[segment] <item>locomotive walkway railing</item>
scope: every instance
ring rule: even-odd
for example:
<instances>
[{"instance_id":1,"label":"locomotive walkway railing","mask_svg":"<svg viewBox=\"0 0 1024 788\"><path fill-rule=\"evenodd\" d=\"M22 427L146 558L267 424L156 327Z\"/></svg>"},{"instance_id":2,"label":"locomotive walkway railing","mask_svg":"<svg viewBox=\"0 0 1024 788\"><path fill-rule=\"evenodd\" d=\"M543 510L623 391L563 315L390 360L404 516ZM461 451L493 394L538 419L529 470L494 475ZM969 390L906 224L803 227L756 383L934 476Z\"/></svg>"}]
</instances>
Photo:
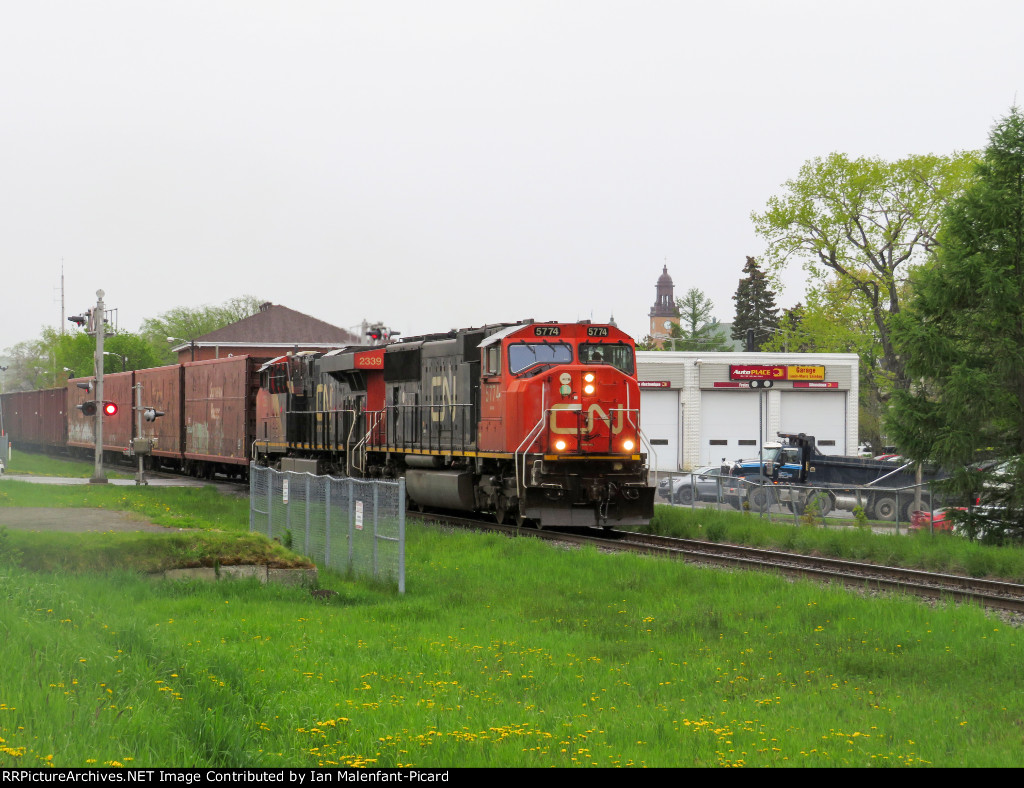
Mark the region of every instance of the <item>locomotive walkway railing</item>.
<instances>
[{"instance_id":1,"label":"locomotive walkway railing","mask_svg":"<svg viewBox=\"0 0 1024 788\"><path fill-rule=\"evenodd\" d=\"M282 472L253 464L250 468L250 531L264 534L333 571L395 585L401 594L405 589L405 482L317 476L308 473Z\"/></svg>"}]
</instances>

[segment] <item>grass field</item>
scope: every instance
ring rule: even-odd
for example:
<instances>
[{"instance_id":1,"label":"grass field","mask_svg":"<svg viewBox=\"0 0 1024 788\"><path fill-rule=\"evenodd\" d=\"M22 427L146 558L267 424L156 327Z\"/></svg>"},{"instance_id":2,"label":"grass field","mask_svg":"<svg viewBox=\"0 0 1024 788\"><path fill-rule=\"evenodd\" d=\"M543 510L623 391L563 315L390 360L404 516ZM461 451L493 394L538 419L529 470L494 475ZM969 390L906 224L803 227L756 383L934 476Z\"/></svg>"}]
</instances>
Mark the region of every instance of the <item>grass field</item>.
<instances>
[{"instance_id":1,"label":"grass field","mask_svg":"<svg viewBox=\"0 0 1024 788\"><path fill-rule=\"evenodd\" d=\"M458 766L511 767L642 766L1020 766L1024 697L1019 688L1021 631L974 607L934 606L899 597L880 597L753 573L712 570L661 559L553 548L529 539L510 539L409 524L405 596L321 571L321 583L339 594L317 601L305 590L238 581L216 584L155 582L131 570L140 552L106 553L105 572L88 571L89 558L48 571L29 569L31 555L53 549L59 540L0 531L0 746L0 766ZM231 537L247 528L246 505L206 490L54 488L4 481L0 504L122 508ZM727 532L753 525L698 517L672 525L677 510L658 510L668 526ZM789 527L798 542L823 529Z\"/></svg>"},{"instance_id":2,"label":"grass field","mask_svg":"<svg viewBox=\"0 0 1024 788\"><path fill-rule=\"evenodd\" d=\"M851 526L821 528L821 519L796 526L788 522L763 519L754 514L698 508L659 506L648 531L679 537L753 546L805 554L813 554L843 559L1024 583L1024 548L1020 544L999 546L971 542L959 535L940 532L931 535L926 531L911 534L875 533L871 529Z\"/></svg>"},{"instance_id":3,"label":"grass field","mask_svg":"<svg viewBox=\"0 0 1024 788\"><path fill-rule=\"evenodd\" d=\"M908 599L862 597L857 593L745 572L721 572L658 559L556 549L534 542L414 526L409 529L408 591L404 597L328 575L321 580L340 595L323 603L302 590L234 582L214 585L152 582L132 573L39 573L8 565L1 569L0 652L0 766L253 766L661 766L872 765L1019 766L1024 700L1019 690L1020 632L974 608L932 607Z\"/></svg>"},{"instance_id":4,"label":"grass field","mask_svg":"<svg viewBox=\"0 0 1024 788\"><path fill-rule=\"evenodd\" d=\"M12 448L10 462L6 464L9 473L36 476L51 476L75 478L90 478L95 471L94 463L78 460L70 460L34 452L27 452ZM105 465L105 475L109 478L132 478L133 474L126 466L118 465L111 468Z\"/></svg>"}]
</instances>

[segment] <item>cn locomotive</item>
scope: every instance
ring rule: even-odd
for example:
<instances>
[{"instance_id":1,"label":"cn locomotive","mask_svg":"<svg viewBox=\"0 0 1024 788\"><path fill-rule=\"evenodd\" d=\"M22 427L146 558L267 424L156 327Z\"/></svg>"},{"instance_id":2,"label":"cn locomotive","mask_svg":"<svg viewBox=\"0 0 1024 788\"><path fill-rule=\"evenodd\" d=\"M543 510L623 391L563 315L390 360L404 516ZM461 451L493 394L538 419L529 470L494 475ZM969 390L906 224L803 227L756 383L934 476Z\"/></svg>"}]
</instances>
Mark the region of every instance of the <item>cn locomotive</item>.
<instances>
[{"instance_id":1,"label":"cn locomotive","mask_svg":"<svg viewBox=\"0 0 1024 788\"><path fill-rule=\"evenodd\" d=\"M653 516L654 488L648 484L647 454L642 453L634 343L614 326L525 321L409 338L388 346L346 348L326 353L300 352L272 359L237 356L106 375L104 396L118 405L117 414L104 417L103 450L109 462L130 453L137 437L150 443L146 467L175 469L208 479L217 474L245 477L250 461L286 469L377 478L405 477L408 497L415 506L493 513L497 520L548 526L603 526L644 524ZM65 388L0 394L0 420L15 446L91 457L95 448L94 420L77 407L89 398L84 378L68 381ZM143 406L163 415L154 422L137 419L135 391L140 388Z\"/></svg>"},{"instance_id":2,"label":"cn locomotive","mask_svg":"<svg viewBox=\"0 0 1024 788\"><path fill-rule=\"evenodd\" d=\"M382 347L347 348L326 353L301 353L275 358L262 366L255 410L254 461L287 469L386 478L405 476L408 499L416 506L493 513L496 519L541 527L639 525L653 517L654 489L648 482L647 455L641 451L640 402L633 341L613 325L542 323L527 321L410 338Z\"/></svg>"}]
</instances>

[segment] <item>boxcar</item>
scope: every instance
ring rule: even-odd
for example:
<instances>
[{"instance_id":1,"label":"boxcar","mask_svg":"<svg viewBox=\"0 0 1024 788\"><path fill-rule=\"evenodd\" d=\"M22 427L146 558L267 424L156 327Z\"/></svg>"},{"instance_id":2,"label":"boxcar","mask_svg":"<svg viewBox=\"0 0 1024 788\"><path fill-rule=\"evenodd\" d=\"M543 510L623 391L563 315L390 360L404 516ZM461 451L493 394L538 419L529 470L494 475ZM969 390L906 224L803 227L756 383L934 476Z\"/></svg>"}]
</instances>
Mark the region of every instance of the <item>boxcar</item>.
<instances>
[{"instance_id":1,"label":"boxcar","mask_svg":"<svg viewBox=\"0 0 1024 788\"><path fill-rule=\"evenodd\" d=\"M67 441L66 422L67 392L64 388L4 393L0 399L0 406L3 410L2 419L3 427L13 446L50 451L63 449Z\"/></svg>"},{"instance_id":2,"label":"boxcar","mask_svg":"<svg viewBox=\"0 0 1024 788\"><path fill-rule=\"evenodd\" d=\"M134 372L104 374L104 385L103 400L116 403L119 408L115 416L103 416L103 449L107 452L125 453L129 449L133 435ZM78 387L78 382L90 382L92 377L69 380L67 386L67 445L74 448L95 449L95 418L84 416L77 406L87 401L96 399L96 393Z\"/></svg>"},{"instance_id":3,"label":"boxcar","mask_svg":"<svg viewBox=\"0 0 1024 788\"><path fill-rule=\"evenodd\" d=\"M152 466L182 467L184 456L184 401L184 367L178 364L135 371L136 384L141 386L141 404L144 409L152 408L165 414L152 421L141 420L140 437L154 440L152 451Z\"/></svg>"},{"instance_id":4,"label":"boxcar","mask_svg":"<svg viewBox=\"0 0 1024 788\"><path fill-rule=\"evenodd\" d=\"M186 469L197 475L212 476L214 472L246 476L255 430L254 404L259 382L255 361L246 355L184 364L184 457Z\"/></svg>"}]
</instances>

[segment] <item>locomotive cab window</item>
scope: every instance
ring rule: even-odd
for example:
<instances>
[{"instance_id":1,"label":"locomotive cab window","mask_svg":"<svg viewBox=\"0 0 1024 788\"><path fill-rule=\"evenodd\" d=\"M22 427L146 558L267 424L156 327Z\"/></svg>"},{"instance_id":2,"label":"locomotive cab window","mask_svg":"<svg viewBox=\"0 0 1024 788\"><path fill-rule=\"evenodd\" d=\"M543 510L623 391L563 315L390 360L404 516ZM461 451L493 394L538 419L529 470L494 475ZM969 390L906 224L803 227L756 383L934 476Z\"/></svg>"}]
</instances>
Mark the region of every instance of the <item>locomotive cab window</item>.
<instances>
[{"instance_id":1,"label":"locomotive cab window","mask_svg":"<svg viewBox=\"0 0 1024 788\"><path fill-rule=\"evenodd\" d=\"M628 375L634 374L634 361L633 350L629 345L622 343L581 343L579 351L580 361L585 364L608 364Z\"/></svg>"},{"instance_id":2,"label":"locomotive cab window","mask_svg":"<svg viewBox=\"0 0 1024 788\"><path fill-rule=\"evenodd\" d=\"M565 343L523 343L509 345L509 369L512 374L518 374L536 366L546 364L550 365L571 363L573 359L572 347Z\"/></svg>"},{"instance_id":3,"label":"locomotive cab window","mask_svg":"<svg viewBox=\"0 0 1024 788\"><path fill-rule=\"evenodd\" d=\"M273 364L262 373L263 377L262 384L263 388L274 394L278 394L287 392L288 388L287 382L288 378L287 366L284 364Z\"/></svg>"}]
</instances>

